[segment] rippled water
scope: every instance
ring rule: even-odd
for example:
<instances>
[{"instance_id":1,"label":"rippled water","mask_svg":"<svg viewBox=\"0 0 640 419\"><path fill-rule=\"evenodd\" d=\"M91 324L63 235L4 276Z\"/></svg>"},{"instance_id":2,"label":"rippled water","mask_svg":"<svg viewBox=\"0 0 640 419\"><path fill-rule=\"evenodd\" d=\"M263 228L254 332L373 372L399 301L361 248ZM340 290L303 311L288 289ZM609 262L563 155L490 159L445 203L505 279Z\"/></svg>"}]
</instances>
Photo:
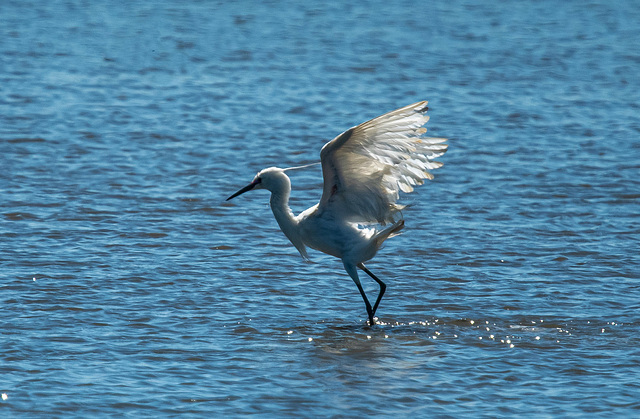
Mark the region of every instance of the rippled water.
<instances>
[{"instance_id":1,"label":"rippled water","mask_svg":"<svg viewBox=\"0 0 640 419\"><path fill-rule=\"evenodd\" d=\"M66 1L0 3L0 393L0 414L5 417L64 416L153 416L209 417L213 415L320 416L635 416L640 415L640 180L639 10L633 2L520 2L486 3L453 0L445 2L299 3L138 2L116 6ZM323 143L354 124L420 99L430 100L430 134L452 139L434 180L406 198L406 233L390 241L368 267L389 284L378 314L381 324L369 329L360 296L338 260L314 252L312 265L303 262L272 220L266 192L254 192L227 203L223 199L251 180L256 171L271 164L283 167L316 161ZM293 208L298 212L318 201L321 185L320 170L293 173Z\"/></svg>"}]
</instances>

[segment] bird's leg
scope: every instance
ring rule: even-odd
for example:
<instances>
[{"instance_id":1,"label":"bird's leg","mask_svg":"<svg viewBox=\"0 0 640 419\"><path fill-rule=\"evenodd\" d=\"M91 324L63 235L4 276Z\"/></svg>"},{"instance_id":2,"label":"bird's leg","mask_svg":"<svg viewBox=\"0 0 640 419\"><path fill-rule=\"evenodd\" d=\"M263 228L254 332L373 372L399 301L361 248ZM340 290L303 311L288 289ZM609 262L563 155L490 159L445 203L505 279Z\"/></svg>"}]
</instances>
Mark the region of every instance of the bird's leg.
<instances>
[{"instance_id":1,"label":"bird's leg","mask_svg":"<svg viewBox=\"0 0 640 419\"><path fill-rule=\"evenodd\" d=\"M371 271L366 268L364 264L360 263L359 262L358 267L361 269L366 273L380 285L380 289L379 294L375 303L372 310L372 315L375 316L375 313L384 294L386 290L386 284L374 275Z\"/></svg>"},{"instance_id":2,"label":"bird's leg","mask_svg":"<svg viewBox=\"0 0 640 419\"><path fill-rule=\"evenodd\" d=\"M356 285L365 303L366 308L368 315L370 324L372 327L375 323L374 318L374 314L375 310L373 310L369 301L360 282L356 267L343 261L345 269L352 279Z\"/></svg>"},{"instance_id":3,"label":"bird's leg","mask_svg":"<svg viewBox=\"0 0 640 419\"><path fill-rule=\"evenodd\" d=\"M363 299L364 300L369 319L369 322L371 326L375 324L374 316L374 312L368 299L359 280L354 280Z\"/></svg>"}]
</instances>

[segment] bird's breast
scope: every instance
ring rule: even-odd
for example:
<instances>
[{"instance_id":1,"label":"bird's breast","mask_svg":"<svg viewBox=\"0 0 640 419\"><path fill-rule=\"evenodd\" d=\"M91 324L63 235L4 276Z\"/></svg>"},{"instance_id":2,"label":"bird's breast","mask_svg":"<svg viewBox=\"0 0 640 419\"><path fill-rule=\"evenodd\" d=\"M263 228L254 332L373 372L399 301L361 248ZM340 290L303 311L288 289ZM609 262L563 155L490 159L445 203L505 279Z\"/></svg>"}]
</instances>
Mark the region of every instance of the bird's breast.
<instances>
[{"instance_id":1,"label":"bird's breast","mask_svg":"<svg viewBox=\"0 0 640 419\"><path fill-rule=\"evenodd\" d=\"M359 229L357 225L351 223L341 222L329 217L317 216L313 214L301 220L300 225L303 240L307 246L333 256L340 258L354 249L369 245L372 235L365 230Z\"/></svg>"}]
</instances>

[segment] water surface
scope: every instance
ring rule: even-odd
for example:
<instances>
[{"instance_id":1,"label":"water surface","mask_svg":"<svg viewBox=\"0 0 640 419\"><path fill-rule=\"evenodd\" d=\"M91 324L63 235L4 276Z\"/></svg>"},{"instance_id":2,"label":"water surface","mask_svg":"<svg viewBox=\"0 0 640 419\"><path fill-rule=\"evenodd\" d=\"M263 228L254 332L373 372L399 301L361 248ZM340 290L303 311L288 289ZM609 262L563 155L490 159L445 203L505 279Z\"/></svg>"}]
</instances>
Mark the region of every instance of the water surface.
<instances>
[{"instance_id":1,"label":"water surface","mask_svg":"<svg viewBox=\"0 0 640 419\"><path fill-rule=\"evenodd\" d=\"M0 355L0 410L5 417L97 416L208 417L213 415L314 416L636 416L640 413L640 217L640 145L639 10L633 2L508 2L493 5L456 1L344 4L169 2L139 3L116 6L59 1L42 3L6 2L0 5ZM313 264L304 263L273 221L266 192L254 192L227 203L223 199L247 183L261 167L299 165L317 161L322 145L345 129L377 115L422 99L430 100L430 135L450 137L450 148L433 180L405 198L406 233L392 240L368 266L389 285L378 312L381 324L369 329L360 295L337 259L313 252ZM322 187L318 167L292 174L294 211L316 204ZM366 280L367 292L376 293L375 283Z\"/></svg>"}]
</instances>

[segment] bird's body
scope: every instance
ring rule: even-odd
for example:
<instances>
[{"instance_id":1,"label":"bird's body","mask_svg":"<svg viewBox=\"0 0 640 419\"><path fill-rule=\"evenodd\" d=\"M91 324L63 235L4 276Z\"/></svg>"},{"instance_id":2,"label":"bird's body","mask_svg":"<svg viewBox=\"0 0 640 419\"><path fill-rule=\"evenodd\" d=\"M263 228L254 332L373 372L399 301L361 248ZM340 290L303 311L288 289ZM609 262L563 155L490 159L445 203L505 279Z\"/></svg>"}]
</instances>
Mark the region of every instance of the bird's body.
<instances>
[{"instance_id":1,"label":"bird's body","mask_svg":"<svg viewBox=\"0 0 640 419\"><path fill-rule=\"evenodd\" d=\"M251 183L227 199L229 200L249 190L265 188L271 192L270 206L282 231L297 249L304 259L308 259L307 246L341 259L346 270L358 287L366 306L370 324L375 324L374 315L386 288L385 284L367 269L363 263L373 258L385 240L398 234L404 226L404 221L395 216L404 207L396 203L399 197L399 191L410 193L414 186L423 183L423 179L432 177L428 170L443 166L432 159L443 154L447 147L444 138L421 137L426 130L422 126L428 121L426 101L404 107L347 130L324 146L321 152L321 159L324 181L323 194L319 203L296 216L292 212L288 204L291 190L291 182L285 172L292 169L268 168L259 172ZM380 285L380 293L372 308L360 283L356 267L362 269Z\"/></svg>"}]
</instances>

